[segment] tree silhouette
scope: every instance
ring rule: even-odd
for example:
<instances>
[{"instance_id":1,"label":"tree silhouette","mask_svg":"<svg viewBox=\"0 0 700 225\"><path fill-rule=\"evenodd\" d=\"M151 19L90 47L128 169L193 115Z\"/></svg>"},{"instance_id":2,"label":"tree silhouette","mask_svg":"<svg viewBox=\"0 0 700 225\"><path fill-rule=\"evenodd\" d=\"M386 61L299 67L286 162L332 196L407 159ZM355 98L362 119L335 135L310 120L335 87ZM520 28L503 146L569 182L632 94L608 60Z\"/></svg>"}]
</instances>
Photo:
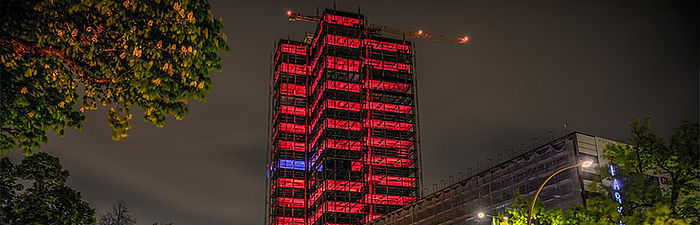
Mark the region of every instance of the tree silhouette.
<instances>
[{"instance_id":1,"label":"tree silhouette","mask_svg":"<svg viewBox=\"0 0 700 225\"><path fill-rule=\"evenodd\" d=\"M134 225L137 219L131 216L129 210L124 202L120 200L112 206L111 210L109 210L103 214L101 214L97 225Z\"/></svg>"},{"instance_id":2,"label":"tree silhouette","mask_svg":"<svg viewBox=\"0 0 700 225\"><path fill-rule=\"evenodd\" d=\"M90 224L94 223L94 211L87 202L83 201L79 192L70 188L65 184L69 175L68 171L62 168L59 159L46 153L38 153L23 159L19 164L15 165L6 157L0 158L0 224L41 224L74 225ZM28 183L32 184L28 187L24 186Z\"/></svg>"}]
</instances>

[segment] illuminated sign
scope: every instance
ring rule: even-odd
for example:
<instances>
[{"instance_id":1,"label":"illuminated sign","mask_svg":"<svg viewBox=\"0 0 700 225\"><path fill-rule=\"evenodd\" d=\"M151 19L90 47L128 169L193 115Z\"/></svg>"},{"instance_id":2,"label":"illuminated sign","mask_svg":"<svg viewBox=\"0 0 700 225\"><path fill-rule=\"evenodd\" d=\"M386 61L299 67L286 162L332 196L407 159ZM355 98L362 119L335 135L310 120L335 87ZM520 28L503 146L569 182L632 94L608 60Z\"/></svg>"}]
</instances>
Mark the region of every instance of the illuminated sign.
<instances>
[{"instance_id":1,"label":"illuminated sign","mask_svg":"<svg viewBox=\"0 0 700 225\"><path fill-rule=\"evenodd\" d=\"M616 168L612 165L609 166L609 171L611 175L612 180L611 187L613 191L613 196L615 201L619 204L617 208L617 209L621 216L623 216L622 209L623 211L622 201L622 197L620 193L622 185L622 184L616 176ZM619 221L618 224L620 225L624 225L623 221Z\"/></svg>"}]
</instances>

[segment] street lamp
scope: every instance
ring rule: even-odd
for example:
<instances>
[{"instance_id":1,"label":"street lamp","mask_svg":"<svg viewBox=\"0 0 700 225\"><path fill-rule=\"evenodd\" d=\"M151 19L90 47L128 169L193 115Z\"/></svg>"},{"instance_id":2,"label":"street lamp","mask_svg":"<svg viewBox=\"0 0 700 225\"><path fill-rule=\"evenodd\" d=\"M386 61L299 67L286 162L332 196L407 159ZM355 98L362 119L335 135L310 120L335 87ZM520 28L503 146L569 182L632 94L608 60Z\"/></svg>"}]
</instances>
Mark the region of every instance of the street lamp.
<instances>
[{"instance_id":1,"label":"street lamp","mask_svg":"<svg viewBox=\"0 0 700 225\"><path fill-rule=\"evenodd\" d=\"M483 212L478 212L477 215L478 218L483 218L487 216L492 218L492 225L496 225L495 220L495 216L490 215L486 214ZM502 219L504 220L508 220L508 217L507 216L503 216Z\"/></svg>"},{"instance_id":2,"label":"street lamp","mask_svg":"<svg viewBox=\"0 0 700 225\"><path fill-rule=\"evenodd\" d=\"M578 164L569 166L558 170L552 174L541 184L536 193L530 205L529 212L528 220L527 221L527 225L531 225L531 219L534 206L534 205L539 194L547 182L557 174L569 169L579 167L585 168L589 167L593 165L593 161L585 161Z\"/></svg>"}]
</instances>

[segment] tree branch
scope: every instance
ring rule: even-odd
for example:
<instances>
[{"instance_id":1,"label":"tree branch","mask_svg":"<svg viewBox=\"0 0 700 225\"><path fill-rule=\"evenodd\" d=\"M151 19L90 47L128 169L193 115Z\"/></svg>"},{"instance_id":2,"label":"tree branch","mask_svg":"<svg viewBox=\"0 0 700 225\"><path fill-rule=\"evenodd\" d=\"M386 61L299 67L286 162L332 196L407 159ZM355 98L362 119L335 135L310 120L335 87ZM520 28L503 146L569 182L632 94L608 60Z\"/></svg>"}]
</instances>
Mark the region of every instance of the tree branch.
<instances>
[{"instance_id":1,"label":"tree branch","mask_svg":"<svg viewBox=\"0 0 700 225\"><path fill-rule=\"evenodd\" d=\"M41 55L51 56L59 58L61 60L72 70L80 77L94 83L100 84L111 83L111 79L107 78L95 78L85 74L77 64L68 56L63 52L59 50L49 47L39 47L34 44L29 43L25 41L9 37L4 36L0 36L0 47L12 50L16 53L20 54Z\"/></svg>"}]
</instances>

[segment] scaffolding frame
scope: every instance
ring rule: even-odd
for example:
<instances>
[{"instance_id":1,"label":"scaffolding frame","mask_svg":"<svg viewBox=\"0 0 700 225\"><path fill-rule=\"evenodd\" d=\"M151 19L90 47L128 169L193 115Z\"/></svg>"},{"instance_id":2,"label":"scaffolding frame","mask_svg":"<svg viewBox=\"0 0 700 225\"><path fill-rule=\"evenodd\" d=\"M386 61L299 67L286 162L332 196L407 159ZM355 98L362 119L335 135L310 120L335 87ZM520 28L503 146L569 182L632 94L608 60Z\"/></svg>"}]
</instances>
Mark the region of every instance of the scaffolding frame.
<instances>
[{"instance_id":1,"label":"scaffolding frame","mask_svg":"<svg viewBox=\"0 0 700 225\"><path fill-rule=\"evenodd\" d=\"M326 9L323 14L312 39L307 42L280 40L277 44L271 67L270 83L269 136L266 190L266 224L279 225L363 224L405 205L420 197L422 185L420 147L418 128L414 47L411 42L381 37L374 29L369 28L363 15Z\"/></svg>"}]
</instances>

